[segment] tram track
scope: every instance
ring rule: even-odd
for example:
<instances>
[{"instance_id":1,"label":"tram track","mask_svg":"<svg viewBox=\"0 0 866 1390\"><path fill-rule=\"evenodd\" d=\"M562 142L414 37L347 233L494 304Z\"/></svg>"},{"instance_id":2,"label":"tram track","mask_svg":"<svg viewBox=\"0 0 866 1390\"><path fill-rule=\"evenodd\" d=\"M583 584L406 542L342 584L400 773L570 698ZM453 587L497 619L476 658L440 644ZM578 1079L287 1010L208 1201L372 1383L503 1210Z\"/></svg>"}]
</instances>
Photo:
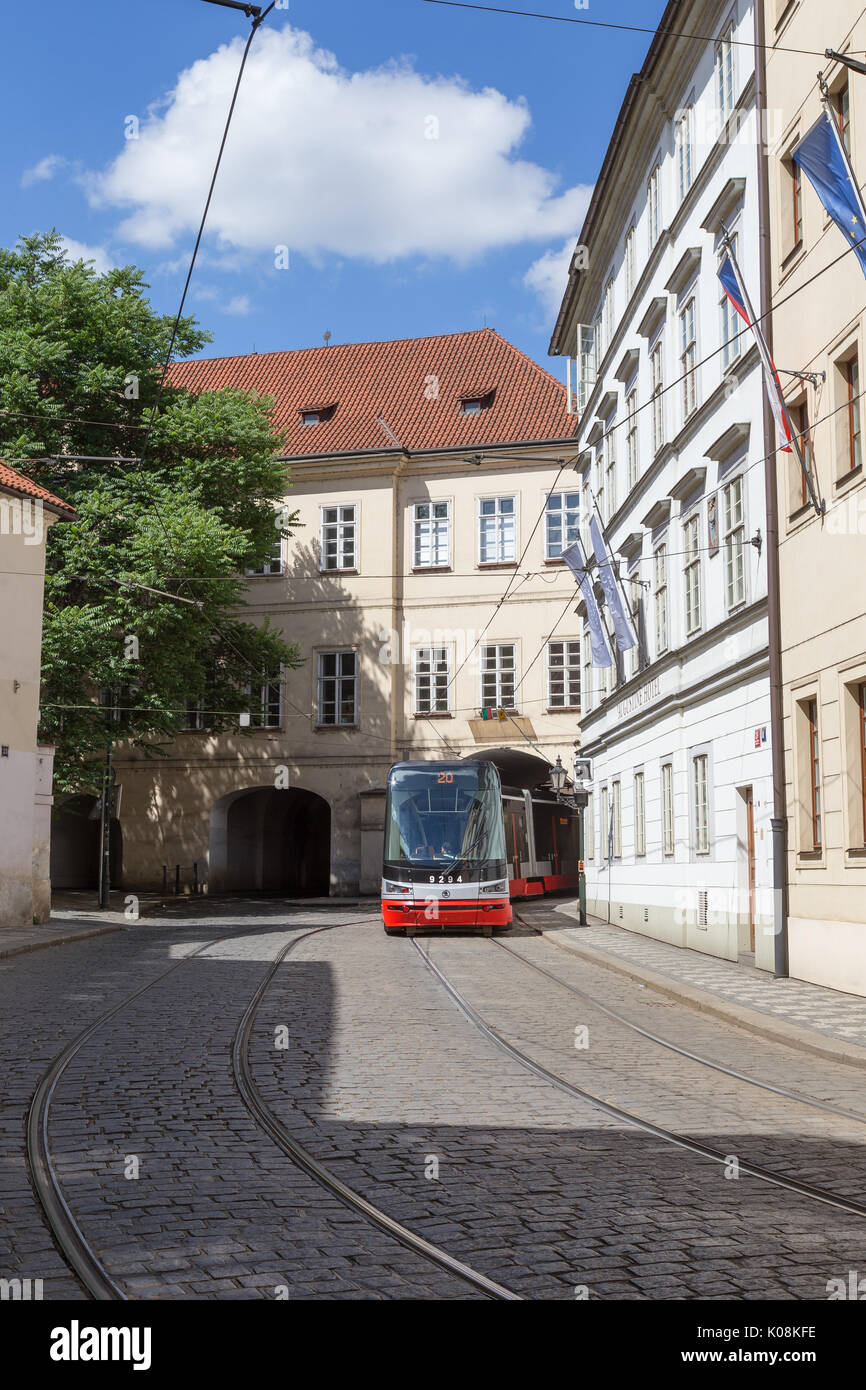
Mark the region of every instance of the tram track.
<instances>
[{"instance_id":1,"label":"tram track","mask_svg":"<svg viewBox=\"0 0 866 1390\"><path fill-rule=\"evenodd\" d=\"M90 1297L99 1301L129 1301L129 1295L110 1273L84 1233L65 1194L51 1150L50 1137L51 1107L66 1069L100 1029L190 961L221 944L246 937L268 935L274 926L224 934L200 945L95 1018L64 1047L42 1073L29 1106L26 1122L26 1151L32 1184L57 1249ZM363 917L315 926L293 937L271 963L243 1013L232 1042L232 1072L239 1096L254 1122L295 1165L349 1209L417 1255L472 1285L486 1296L494 1300L522 1301L520 1296L463 1263L386 1214L336 1176L301 1145L263 1100L252 1074L250 1046L256 1018L266 991L280 966L298 944L312 935L371 921L368 913Z\"/></svg>"},{"instance_id":2,"label":"tram track","mask_svg":"<svg viewBox=\"0 0 866 1390\"><path fill-rule=\"evenodd\" d=\"M484 1037L527 1071L573 1099L587 1103L614 1119L666 1143L723 1166L729 1165L730 1155L683 1134L670 1130L600 1097L576 1085L545 1066L506 1038L458 989L414 936L412 943L425 965L438 980L460 1012ZM738 1157L739 1172L802 1197L819 1202L850 1214L866 1218L866 1205L824 1188L804 1182Z\"/></svg>"},{"instance_id":3,"label":"tram track","mask_svg":"<svg viewBox=\"0 0 866 1390\"><path fill-rule=\"evenodd\" d=\"M648 1040L702 1066L784 1098L861 1125L866 1125L866 1117L782 1086L767 1082L683 1047L645 1028L578 987L572 985L554 973L532 961L501 939L492 938L493 944L507 952L528 968L550 980L601 1013Z\"/></svg>"}]
</instances>

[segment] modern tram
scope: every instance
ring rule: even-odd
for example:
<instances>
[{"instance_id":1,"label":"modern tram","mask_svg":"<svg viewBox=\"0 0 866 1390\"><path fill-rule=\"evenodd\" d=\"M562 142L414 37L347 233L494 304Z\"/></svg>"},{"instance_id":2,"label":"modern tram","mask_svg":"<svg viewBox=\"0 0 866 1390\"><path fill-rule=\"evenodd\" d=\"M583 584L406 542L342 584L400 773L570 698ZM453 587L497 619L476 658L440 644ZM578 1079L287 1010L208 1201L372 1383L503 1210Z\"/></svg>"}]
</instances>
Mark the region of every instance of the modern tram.
<instances>
[{"instance_id":1,"label":"modern tram","mask_svg":"<svg viewBox=\"0 0 866 1390\"><path fill-rule=\"evenodd\" d=\"M382 900L383 923L387 934L403 934L409 928L439 930L475 928L486 933L512 922L511 899L578 888L581 855L579 811L555 799L550 791L502 786L499 770L492 761L469 759L462 761L424 761L396 763L389 772L386 797Z\"/></svg>"}]
</instances>

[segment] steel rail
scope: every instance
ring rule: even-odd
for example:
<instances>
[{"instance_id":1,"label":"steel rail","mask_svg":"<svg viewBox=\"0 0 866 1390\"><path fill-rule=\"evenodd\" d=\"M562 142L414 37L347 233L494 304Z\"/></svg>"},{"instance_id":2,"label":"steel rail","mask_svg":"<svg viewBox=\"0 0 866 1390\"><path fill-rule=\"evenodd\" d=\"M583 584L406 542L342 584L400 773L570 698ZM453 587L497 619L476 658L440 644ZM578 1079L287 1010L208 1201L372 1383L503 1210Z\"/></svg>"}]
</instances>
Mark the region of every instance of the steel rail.
<instances>
[{"instance_id":1,"label":"steel rail","mask_svg":"<svg viewBox=\"0 0 866 1390\"><path fill-rule=\"evenodd\" d=\"M862 1124L866 1125L866 1117L775 1084L767 1082L703 1056L668 1040L634 1022L581 989L570 984L557 975L527 958L503 941L494 937L493 942L525 965L588 1003L596 1009L647 1039L682 1056L730 1077L822 1111Z\"/></svg>"},{"instance_id":2,"label":"steel rail","mask_svg":"<svg viewBox=\"0 0 866 1390\"><path fill-rule=\"evenodd\" d=\"M65 1196L50 1152L49 1129L51 1106L58 1084L69 1064L97 1031L131 1004L182 966L208 949L223 942L275 930L270 926L257 930L249 928L223 935L206 942L180 959L100 1015L71 1040L43 1072L30 1103L26 1123L26 1152L32 1183L50 1231L61 1254L92 1298L102 1301L128 1301L128 1296L111 1276L84 1235Z\"/></svg>"},{"instance_id":3,"label":"steel rail","mask_svg":"<svg viewBox=\"0 0 866 1390\"><path fill-rule=\"evenodd\" d=\"M232 1046L232 1068L237 1087L252 1116L265 1133L305 1172L349 1208L415 1253L423 1256L472 1285L494 1300L523 1301L521 1296L480 1273L395 1220L347 1185L299 1143L266 1103L255 1082L249 1056L252 1033L262 1000L277 970L296 945L311 935L348 924L336 923L314 928L296 937L283 948L266 971L238 1026Z\"/></svg>"},{"instance_id":4,"label":"steel rail","mask_svg":"<svg viewBox=\"0 0 866 1390\"><path fill-rule=\"evenodd\" d=\"M525 1069L574 1099L586 1102L613 1118L654 1137L727 1167L731 1156L702 1143L657 1125L615 1105L567 1081L541 1064L510 1042L471 1005L419 944L417 938L412 938L412 943L426 965L439 980L462 1014L488 1039ZM823 1189L737 1158L738 1171L773 1185L861 1217L866 1217L866 1206Z\"/></svg>"}]
</instances>

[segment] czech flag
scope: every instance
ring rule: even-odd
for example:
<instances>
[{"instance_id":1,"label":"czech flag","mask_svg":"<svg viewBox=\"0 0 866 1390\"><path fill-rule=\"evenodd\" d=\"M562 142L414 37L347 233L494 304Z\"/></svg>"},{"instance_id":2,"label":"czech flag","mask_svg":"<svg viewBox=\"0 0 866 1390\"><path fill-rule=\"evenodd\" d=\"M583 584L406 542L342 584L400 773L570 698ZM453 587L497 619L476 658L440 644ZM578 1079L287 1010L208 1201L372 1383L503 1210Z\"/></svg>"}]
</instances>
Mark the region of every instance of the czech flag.
<instances>
[{"instance_id":1,"label":"czech flag","mask_svg":"<svg viewBox=\"0 0 866 1390\"><path fill-rule=\"evenodd\" d=\"M783 394L775 366L771 358L759 324L751 321L737 275L734 269L730 256L726 256L717 273L728 298L746 325L751 328L758 345L763 365L765 386L780 435L787 442L781 446L784 452L791 452L791 435L783 405Z\"/></svg>"}]
</instances>

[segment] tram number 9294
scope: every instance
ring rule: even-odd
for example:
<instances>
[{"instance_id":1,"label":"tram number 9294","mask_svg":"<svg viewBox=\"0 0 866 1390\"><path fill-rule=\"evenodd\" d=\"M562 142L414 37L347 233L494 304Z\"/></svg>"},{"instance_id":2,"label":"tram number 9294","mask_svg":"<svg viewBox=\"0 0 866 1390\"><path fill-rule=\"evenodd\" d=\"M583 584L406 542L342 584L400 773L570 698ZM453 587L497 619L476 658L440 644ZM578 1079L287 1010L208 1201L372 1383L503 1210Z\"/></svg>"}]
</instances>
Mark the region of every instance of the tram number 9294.
<instances>
[{"instance_id":1,"label":"tram number 9294","mask_svg":"<svg viewBox=\"0 0 866 1390\"><path fill-rule=\"evenodd\" d=\"M430 875L428 881L431 883L455 883L463 883L463 876L459 875L455 877L451 875L447 876L441 874L437 877L436 875Z\"/></svg>"}]
</instances>

